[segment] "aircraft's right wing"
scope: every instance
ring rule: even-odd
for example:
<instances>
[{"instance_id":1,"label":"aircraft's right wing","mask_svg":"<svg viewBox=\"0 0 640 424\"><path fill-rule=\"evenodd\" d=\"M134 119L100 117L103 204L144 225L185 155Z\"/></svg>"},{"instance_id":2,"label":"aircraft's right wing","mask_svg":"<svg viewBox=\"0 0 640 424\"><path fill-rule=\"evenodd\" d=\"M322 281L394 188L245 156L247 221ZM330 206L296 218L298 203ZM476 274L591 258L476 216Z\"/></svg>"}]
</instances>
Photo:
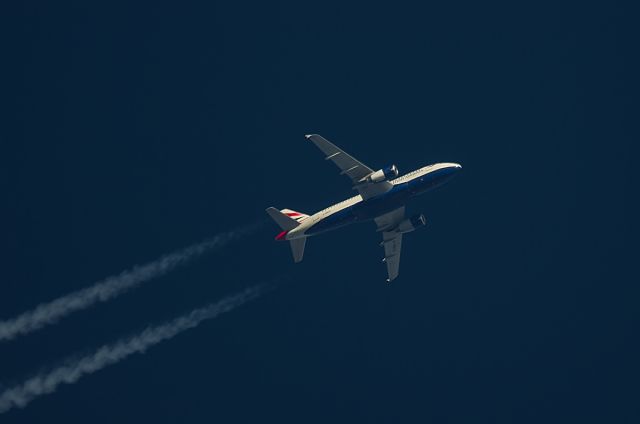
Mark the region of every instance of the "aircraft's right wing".
<instances>
[{"instance_id":1,"label":"aircraft's right wing","mask_svg":"<svg viewBox=\"0 0 640 424\"><path fill-rule=\"evenodd\" d=\"M304 136L311 141L326 155L324 160L330 160L341 170L340 175L346 175L351 179L354 189L357 189L365 200L388 191L394 186L387 181L372 183L366 181L366 178L374 172L373 170L345 152L321 136L316 134Z\"/></svg>"},{"instance_id":2,"label":"aircraft's right wing","mask_svg":"<svg viewBox=\"0 0 640 424\"><path fill-rule=\"evenodd\" d=\"M403 206L388 213L375 218L378 230L383 232L383 240L381 244L384 248L385 252L385 256L383 260L387 264L388 277L387 281L389 282L395 279L399 273L399 269L402 240L402 233L392 229L404 219L405 213L405 207Z\"/></svg>"}]
</instances>

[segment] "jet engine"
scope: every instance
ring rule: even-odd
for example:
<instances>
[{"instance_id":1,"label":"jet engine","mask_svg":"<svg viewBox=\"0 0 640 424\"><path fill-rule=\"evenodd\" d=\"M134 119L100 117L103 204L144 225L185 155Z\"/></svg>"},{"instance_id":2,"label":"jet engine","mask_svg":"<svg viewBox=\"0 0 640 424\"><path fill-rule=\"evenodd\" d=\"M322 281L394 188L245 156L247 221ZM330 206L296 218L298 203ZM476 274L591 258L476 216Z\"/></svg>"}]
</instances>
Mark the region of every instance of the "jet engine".
<instances>
[{"instance_id":1,"label":"jet engine","mask_svg":"<svg viewBox=\"0 0 640 424\"><path fill-rule=\"evenodd\" d=\"M408 233L413 231L426 225L426 217L422 214L418 214L420 215L415 215L402 221L395 230L401 233Z\"/></svg>"},{"instance_id":2,"label":"jet engine","mask_svg":"<svg viewBox=\"0 0 640 424\"><path fill-rule=\"evenodd\" d=\"M398 169L395 164L387 167L374 172L367 177L367 180L370 182L376 183L388 180L394 178L398 177Z\"/></svg>"}]
</instances>

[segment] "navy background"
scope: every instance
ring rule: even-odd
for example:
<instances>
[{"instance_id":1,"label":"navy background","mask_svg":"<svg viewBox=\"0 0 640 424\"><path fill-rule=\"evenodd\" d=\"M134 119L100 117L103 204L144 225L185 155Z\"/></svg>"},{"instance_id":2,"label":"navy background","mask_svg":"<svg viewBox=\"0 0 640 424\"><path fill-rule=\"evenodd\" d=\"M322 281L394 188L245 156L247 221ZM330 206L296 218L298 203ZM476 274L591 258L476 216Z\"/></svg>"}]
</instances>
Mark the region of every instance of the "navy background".
<instances>
[{"instance_id":1,"label":"navy background","mask_svg":"<svg viewBox=\"0 0 640 424\"><path fill-rule=\"evenodd\" d=\"M411 3L361 4L238 2L147 2L119 5L109 2L25 2L21 9L4 13L1 180L2 188L0 317L5 319L55 297L240 224L263 220L266 205L312 212L352 195L348 183L302 135L318 132L374 168L396 163L403 173L437 161L460 162L464 168L453 182L411 204L409 211L426 213L428 228L405 237L400 279L387 286L379 241L371 223L309 240L304 262L294 267L287 245L272 241L279 229L268 223L260 233L118 299L67 318L58 325L0 346L0 381L8 386L46 366L180 314L262 280L289 274L292 282L264 298L45 397L1 417L2 422L394 422L639 422L636 245L633 236L637 192L632 184L633 126L631 83L637 48L631 9L618 2L515 5L511 2L451 2L417 6Z\"/></svg>"}]
</instances>

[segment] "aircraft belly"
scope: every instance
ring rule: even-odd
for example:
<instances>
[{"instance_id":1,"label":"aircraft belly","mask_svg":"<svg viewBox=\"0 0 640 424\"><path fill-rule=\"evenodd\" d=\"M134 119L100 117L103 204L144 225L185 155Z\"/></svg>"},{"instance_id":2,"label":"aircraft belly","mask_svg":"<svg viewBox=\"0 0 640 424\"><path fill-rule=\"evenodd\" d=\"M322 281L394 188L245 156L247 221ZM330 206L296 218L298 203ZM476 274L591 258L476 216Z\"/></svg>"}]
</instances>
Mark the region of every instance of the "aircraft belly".
<instances>
[{"instance_id":1,"label":"aircraft belly","mask_svg":"<svg viewBox=\"0 0 640 424\"><path fill-rule=\"evenodd\" d=\"M413 180L409 181L409 191L416 195L419 195L431 190L435 189L443 185L455 176L456 168L446 168L434 171Z\"/></svg>"},{"instance_id":2,"label":"aircraft belly","mask_svg":"<svg viewBox=\"0 0 640 424\"><path fill-rule=\"evenodd\" d=\"M397 185L390 191L382 195L360 203L354 206L355 210L354 212L360 221L370 220L389 212L405 204L413 194L408 190L408 186L406 183Z\"/></svg>"},{"instance_id":3,"label":"aircraft belly","mask_svg":"<svg viewBox=\"0 0 640 424\"><path fill-rule=\"evenodd\" d=\"M366 222L391 211L405 204L413 194L409 189L408 184L404 183L397 185L390 191L382 195L358 203L336 212L326 217L304 232L308 235L314 235L332 230L357 222Z\"/></svg>"},{"instance_id":4,"label":"aircraft belly","mask_svg":"<svg viewBox=\"0 0 640 424\"><path fill-rule=\"evenodd\" d=\"M358 220L356 216L353 212L353 207L349 207L328 216L305 231L305 234L310 235L314 235L329 231L348 225L357 221Z\"/></svg>"}]
</instances>

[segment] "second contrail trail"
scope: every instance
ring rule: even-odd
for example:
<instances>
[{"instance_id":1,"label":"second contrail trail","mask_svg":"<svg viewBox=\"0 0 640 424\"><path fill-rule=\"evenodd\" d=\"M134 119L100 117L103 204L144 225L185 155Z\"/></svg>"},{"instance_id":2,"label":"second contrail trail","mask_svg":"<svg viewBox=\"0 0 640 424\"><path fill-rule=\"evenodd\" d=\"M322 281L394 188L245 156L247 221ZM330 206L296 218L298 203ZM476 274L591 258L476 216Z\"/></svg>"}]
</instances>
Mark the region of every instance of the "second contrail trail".
<instances>
[{"instance_id":1,"label":"second contrail trail","mask_svg":"<svg viewBox=\"0 0 640 424\"><path fill-rule=\"evenodd\" d=\"M164 324L148 328L138 334L111 344L103 346L92 353L46 372L38 374L11 388L7 389L0 394L0 413L6 412L14 407L23 408L34 399L40 396L55 392L58 387L63 384L73 384L81 378L118 362L135 353L142 353L147 349L165 340L171 339L182 332L195 327L205 320L212 319L262 295L267 291L275 287L273 283L259 285L249 288L239 293L225 298L218 302L202 308L196 309L189 313Z\"/></svg>"},{"instance_id":2,"label":"second contrail trail","mask_svg":"<svg viewBox=\"0 0 640 424\"><path fill-rule=\"evenodd\" d=\"M0 322L0 341L13 339L20 335L24 335L56 322L63 317L74 312L85 309L97 303L107 301L147 281L164 275L174 269L212 250L223 247L233 241L249 234L258 229L261 224L255 224L221 234L197 244L163 256L156 260L143 265L136 266L117 275L109 277L86 288L68 294L49 302L40 304L33 309L25 312L13 318Z\"/></svg>"}]
</instances>

